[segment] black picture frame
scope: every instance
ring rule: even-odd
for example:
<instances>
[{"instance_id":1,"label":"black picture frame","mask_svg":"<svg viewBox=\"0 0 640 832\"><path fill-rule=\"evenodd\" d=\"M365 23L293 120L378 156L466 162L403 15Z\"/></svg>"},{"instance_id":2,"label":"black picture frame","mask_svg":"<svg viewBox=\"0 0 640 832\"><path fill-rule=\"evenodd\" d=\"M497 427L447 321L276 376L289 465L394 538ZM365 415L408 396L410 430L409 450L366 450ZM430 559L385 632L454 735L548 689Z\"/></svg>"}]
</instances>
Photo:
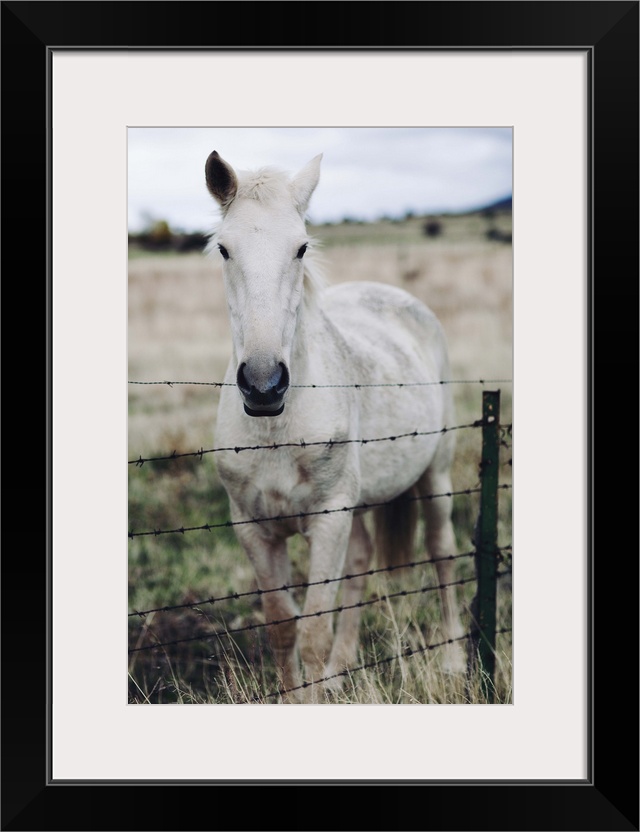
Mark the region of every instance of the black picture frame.
<instances>
[{"instance_id":1,"label":"black picture frame","mask_svg":"<svg viewBox=\"0 0 640 832\"><path fill-rule=\"evenodd\" d=\"M13 321L4 363L4 390L13 394L5 408L5 510L2 595L4 622L2 638L2 830L13 830L314 829L340 828L359 829L517 830L638 830L638 554L636 533L629 534L627 517L637 518L637 495L626 477L629 429L637 436L638 226L638 2L356 2L274 3L185 2L2 2L3 263L5 303ZM294 49L431 49L586 50L590 65L589 212L591 232L589 270L589 386L588 535L590 692L589 772L585 782L543 781L403 782L381 781L294 781L54 783L49 779L51 514L51 252L49 143L51 103L49 66L52 49L277 48ZM352 789L348 815L325 789ZM35 410L46 417L46 442L24 415ZM281 17L298 5L295 35L282 27ZM42 476L32 467L44 457ZM632 385L618 390L618 379Z\"/></svg>"}]
</instances>

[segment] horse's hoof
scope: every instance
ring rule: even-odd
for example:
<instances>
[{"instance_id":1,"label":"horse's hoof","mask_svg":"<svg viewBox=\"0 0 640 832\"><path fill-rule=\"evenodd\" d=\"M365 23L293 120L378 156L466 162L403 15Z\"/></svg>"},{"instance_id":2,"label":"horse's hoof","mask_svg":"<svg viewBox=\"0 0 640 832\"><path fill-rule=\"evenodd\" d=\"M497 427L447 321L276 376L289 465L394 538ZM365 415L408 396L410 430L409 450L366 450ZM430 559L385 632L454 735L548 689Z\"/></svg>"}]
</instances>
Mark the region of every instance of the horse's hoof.
<instances>
[{"instance_id":1,"label":"horse's hoof","mask_svg":"<svg viewBox=\"0 0 640 832\"><path fill-rule=\"evenodd\" d=\"M442 673L449 675L459 675L466 674L467 670L467 661L462 648L458 645L452 645L446 651L441 665Z\"/></svg>"},{"instance_id":2,"label":"horse's hoof","mask_svg":"<svg viewBox=\"0 0 640 832\"><path fill-rule=\"evenodd\" d=\"M319 681L309 683L305 689L305 702L308 704L328 704L335 700L335 696L342 692L343 682L342 677L325 679L324 677L320 677Z\"/></svg>"}]
</instances>

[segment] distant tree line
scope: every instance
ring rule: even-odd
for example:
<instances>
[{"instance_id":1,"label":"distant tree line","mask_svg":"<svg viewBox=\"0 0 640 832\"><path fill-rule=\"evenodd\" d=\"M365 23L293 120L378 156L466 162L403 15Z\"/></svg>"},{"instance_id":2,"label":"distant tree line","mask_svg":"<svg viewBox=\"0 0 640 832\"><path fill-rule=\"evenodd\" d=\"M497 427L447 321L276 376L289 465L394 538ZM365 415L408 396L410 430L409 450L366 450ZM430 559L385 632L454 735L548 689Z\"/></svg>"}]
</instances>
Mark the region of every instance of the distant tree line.
<instances>
[{"instance_id":1,"label":"distant tree line","mask_svg":"<svg viewBox=\"0 0 640 832\"><path fill-rule=\"evenodd\" d=\"M149 220L148 227L142 232L129 234L129 244L146 251L187 253L192 252L203 252L208 242L208 235L201 232L190 233L172 230L166 220ZM486 239L509 244L512 242L512 234L497 227L497 221L500 216L511 211L511 197L479 210L480 215L486 220L488 226L485 232ZM379 221L400 224L405 221L418 220L422 222L421 229L424 236L431 238L442 236L445 232L445 224L437 217L420 216L409 210L401 217L382 216ZM340 225L367 225L365 221L346 216L339 222L326 222L321 225L325 227Z\"/></svg>"},{"instance_id":2,"label":"distant tree line","mask_svg":"<svg viewBox=\"0 0 640 832\"><path fill-rule=\"evenodd\" d=\"M200 232L189 233L172 231L168 223L164 220L159 220L152 223L148 229L140 233L128 235L128 241L130 245L134 245L146 251L171 251L181 253L185 253L197 251L202 252L208 241L207 235Z\"/></svg>"}]
</instances>

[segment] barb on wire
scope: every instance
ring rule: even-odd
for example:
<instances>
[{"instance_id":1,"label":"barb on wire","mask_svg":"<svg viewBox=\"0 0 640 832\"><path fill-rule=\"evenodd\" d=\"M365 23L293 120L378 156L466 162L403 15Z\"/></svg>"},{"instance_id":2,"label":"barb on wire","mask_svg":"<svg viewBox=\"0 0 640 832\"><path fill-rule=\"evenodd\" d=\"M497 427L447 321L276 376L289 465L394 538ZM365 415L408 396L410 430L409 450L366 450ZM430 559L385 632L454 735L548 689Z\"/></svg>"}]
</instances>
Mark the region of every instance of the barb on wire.
<instances>
[{"instance_id":1,"label":"barb on wire","mask_svg":"<svg viewBox=\"0 0 640 832\"><path fill-rule=\"evenodd\" d=\"M221 638L240 633L284 624L340 612L346 610L364 607L390 599L424 593L441 589L452 586L461 586L475 581L476 577L459 580L444 584L424 586L413 590L403 590L349 605L340 605L334 608L305 614L301 613L284 619L255 623L236 628L217 631L165 642L137 647L129 649L129 654L158 649L179 644L205 640L212 638Z\"/></svg>"},{"instance_id":2,"label":"barb on wire","mask_svg":"<svg viewBox=\"0 0 640 832\"><path fill-rule=\"evenodd\" d=\"M187 532L196 531L211 531L218 528L230 528L234 526L263 523L272 521L279 522L292 519L333 514L337 513L372 509L388 504L394 501L382 501L371 503L362 503L352 506L345 506L341 508L324 509L313 511L279 515L270 517L254 518L238 521L228 521L214 524L208 523L198 526L169 529L157 529L140 532L128 531L129 539L145 536L156 536L179 533L183 535ZM396 500L409 501L431 500L439 498L480 493L481 489L478 487L438 494L418 495L409 495L396 498ZM512 488L511 484L498 485L498 489L508 489Z\"/></svg>"},{"instance_id":3,"label":"barb on wire","mask_svg":"<svg viewBox=\"0 0 640 832\"><path fill-rule=\"evenodd\" d=\"M171 454L144 458L140 455L137 459L129 460L127 464L141 467L145 462L165 461L188 457L198 457L202 460L204 454L233 451L237 454L243 451L267 450L271 451L283 448L299 447L304 448L318 446L323 446L330 449L336 446L351 444L366 445L372 443L387 441L394 441L405 438L443 434L456 430L481 427L483 422L480 420L470 424L447 427L432 431L415 431L389 436L373 438L350 439L336 440L332 439L307 442L303 440L296 442L275 442L268 445L234 446L215 448L205 450L201 447L198 451L178 453L174 450Z\"/></svg>"},{"instance_id":4,"label":"barb on wire","mask_svg":"<svg viewBox=\"0 0 640 832\"><path fill-rule=\"evenodd\" d=\"M499 439L499 446L509 450L512 448L512 442L510 441L512 437L512 424L501 424L499 427L500 436ZM509 464L511 464L511 460L509 460Z\"/></svg>"}]
</instances>

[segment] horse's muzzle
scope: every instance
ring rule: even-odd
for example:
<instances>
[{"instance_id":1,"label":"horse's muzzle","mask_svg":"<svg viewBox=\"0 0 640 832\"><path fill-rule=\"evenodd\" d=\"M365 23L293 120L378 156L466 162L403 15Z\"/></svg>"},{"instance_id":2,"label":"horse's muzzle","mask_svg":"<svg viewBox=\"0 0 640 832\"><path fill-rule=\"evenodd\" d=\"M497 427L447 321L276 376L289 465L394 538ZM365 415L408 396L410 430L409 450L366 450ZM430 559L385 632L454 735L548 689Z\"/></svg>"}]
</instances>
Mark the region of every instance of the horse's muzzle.
<instances>
[{"instance_id":1,"label":"horse's muzzle","mask_svg":"<svg viewBox=\"0 0 640 832\"><path fill-rule=\"evenodd\" d=\"M237 385L242 395L245 413L251 416L278 416L284 411L284 396L289 386L289 374L285 365L281 361L269 372L265 372L262 366L251 367L247 362L243 362L238 369L237 378Z\"/></svg>"}]
</instances>

